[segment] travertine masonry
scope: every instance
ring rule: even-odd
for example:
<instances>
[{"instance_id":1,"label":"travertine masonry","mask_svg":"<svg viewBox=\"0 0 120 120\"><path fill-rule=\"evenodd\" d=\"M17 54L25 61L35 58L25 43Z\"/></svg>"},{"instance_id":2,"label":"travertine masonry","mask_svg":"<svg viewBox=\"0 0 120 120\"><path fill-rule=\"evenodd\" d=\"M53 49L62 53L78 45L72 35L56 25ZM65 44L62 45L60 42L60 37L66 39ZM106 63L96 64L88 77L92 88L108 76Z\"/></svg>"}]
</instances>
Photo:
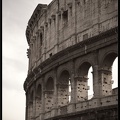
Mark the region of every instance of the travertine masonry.
<instances>
[{"instance_id":1,"label":"travertine masonry","mask_svg":"<svg viewBox=\"0 0 120 120\"><path fill-rule=\"evenodd\" d=\"M112 89L112 85L114 81L112 78L112 66L114 61L118 55L118 51L117 47L118 43L117 33L118 25L118 5L117 0L52 0L49 5L43 4L38 4L31 17L28 24L26 31L26 36L29 47L27 50L27 54L29 61L28 75L24 83L24 89L26 93L26 120L79 120L94 120L98 119L103 120L118 120L117 114L118 96L117 88ZM88 71L92 66L93 72L92 70L93 93L92 98L89 98L88 91L92 87L87 84L90 79L88 76ZM107 115L111 115L110 117Z\"/></svg>"}]
</instances>

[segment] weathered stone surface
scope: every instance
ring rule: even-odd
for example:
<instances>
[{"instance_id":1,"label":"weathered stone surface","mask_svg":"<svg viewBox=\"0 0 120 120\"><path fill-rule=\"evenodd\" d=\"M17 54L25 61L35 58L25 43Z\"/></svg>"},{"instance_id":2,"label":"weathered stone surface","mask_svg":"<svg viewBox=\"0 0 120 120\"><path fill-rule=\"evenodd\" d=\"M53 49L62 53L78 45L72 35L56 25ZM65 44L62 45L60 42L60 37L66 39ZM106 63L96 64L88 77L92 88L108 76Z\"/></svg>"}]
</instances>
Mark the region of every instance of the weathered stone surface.
<instances>
[{"instance_id":1,"label":"weathered stone surface","mask_svg":"<svg viewBox=\"0 0 120 120\"><path fill-rule=\"evenodd\" d=\"M118 15L117 0L54 0L48 5L42 4L38 4L31 17L28 23L26 31L26 35L29 47L27 53L29 61L29 65L28 74L24 84L24 89L26 93L26 120L97 120L117 120L118 118L117 114L118 96L117 87L112 91L112 85L114 80L112 80L112 65L115 59L118 55L118 51L117 47L118 43L117 32L118 22ZM91 66L93 69L92 73L93 77L93 96L89 100L88 91L91 86L88 86L88 71Z\"/></svg>"}]
</instances>

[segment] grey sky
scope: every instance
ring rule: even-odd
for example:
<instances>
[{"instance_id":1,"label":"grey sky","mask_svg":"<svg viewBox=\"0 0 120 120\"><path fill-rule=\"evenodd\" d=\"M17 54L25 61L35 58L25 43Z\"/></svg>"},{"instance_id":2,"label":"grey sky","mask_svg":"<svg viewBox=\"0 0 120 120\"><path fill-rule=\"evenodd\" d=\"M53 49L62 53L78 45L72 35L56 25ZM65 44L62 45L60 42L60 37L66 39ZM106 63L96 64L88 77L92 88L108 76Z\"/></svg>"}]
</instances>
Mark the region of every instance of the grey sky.
<instances>
[{"instance_id":1,"label":"grey sky","mask_svg":"<svg viewBox=\"0 0 120 120\"><path fill-rule=\"evenodd\" d=\"M2 29L3 33L2 44L2 51L3 57L2 55L3 62L3 66L2 91L3 92L2 94L3 104L2 102L3 107L2 114L3 120L25 120L25 93L23 89L23 84L25 79L27 75L28 65L28 59L26 53L28 47L26 38L25 33L28 21L30 18L34 10L39 3L48 4L53 0L3 0L2 3ZM116 68L117 70L117 65Z\"/></svg>"},{"instance_id":2,"label":"grey sky","mask_svg":"<svg viewBox=\"0 0 120 120\"><path fill-rule=\"evenodd\" d=\"M2 31L3 36L2 45L2 51L3 57L2 55L3 62L3 66L2 91L3 92L2 95L3 102L2 103L3 108L2 113L3 120L25 120L25 93L23 89L23 84L25 79L27 75L28 65L28 59L26 53L28 47L26 38L25 33L28 21L30 18L34 10L39 3L48 4L53 0L3 0L2 5Z\"/></svg>"}]
</instances>

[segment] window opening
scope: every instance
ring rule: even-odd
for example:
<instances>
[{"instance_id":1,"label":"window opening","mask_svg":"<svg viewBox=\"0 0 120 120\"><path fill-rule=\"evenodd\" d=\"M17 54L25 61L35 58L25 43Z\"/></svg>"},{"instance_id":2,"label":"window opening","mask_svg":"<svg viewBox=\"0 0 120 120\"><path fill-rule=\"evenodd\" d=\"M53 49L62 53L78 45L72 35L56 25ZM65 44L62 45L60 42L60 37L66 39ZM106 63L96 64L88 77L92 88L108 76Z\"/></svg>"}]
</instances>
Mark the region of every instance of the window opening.
<instances>
[{"instance_id":1,"label":"window opening","mask_svg":"<svg viewBox=\"0 0 120 120\"><path fill-rule=\"evenodd\" d=\"M63 16L64 24L67 24L68 20L68 10L67 10L63 12Z\"/></svg>"},{"instance_id":2,"label":"window opening","mask_svg":"<svg viewBox=\"0 0 120 120\"><path fill-rule=\"evenodd\" d=\"M52 57L52 53L51 54L50 52L49 57Z\"/></svg>"},{"instance_id":3,"label":"window opening","mask_svg":"<svg viewBox=\"0 0 120 120\"><path fill-rule=\"evenodd\" d=\"M71 82L69 77L69 103L71 100Z\"/></svg>"},{"instance_id":4,"label":"window opening","mask_svg":"<svg viewBox=\"0 0 120 120\"><path fill-rule=\"evenodd\" d=\"M40 34L40 44L42 47L43 40L43 36L41 32Z\"/></svg>"},{"instance_id":5,"label":"window opening","mask_svg":"<svg viewBox=\"0 0 120 120\"><path fill-rule=\"evenodd\" d=\"M93 89L93 75L92 71L93 71L92 67L90 67L88 73L88 79L89 77L88 82L88 87L89 85L88 92L88 99L91 99L93 96L93 92L94 94Z\"/></svg>"},{"instance_id":6,"label":"window opening","mask_svg":"<svg viewBox=\"0 0 120 120\"><path fill-rule=\"evenodd\" d=\"M83 35L83 40L87 39L88 37L88 33L87 33Z\"/></svg>"},{"instance_id":7,"label":"window opening","mask_svg":"<svg viewBox=\"0 0 120 120\"><path fill-rule=\"evenodd\" d=\"M117 86L118 88L118 56L114 61L112 67L112 80L114 81L112 85L112 89L116 88Z\"/></svg>"}]
</instances>

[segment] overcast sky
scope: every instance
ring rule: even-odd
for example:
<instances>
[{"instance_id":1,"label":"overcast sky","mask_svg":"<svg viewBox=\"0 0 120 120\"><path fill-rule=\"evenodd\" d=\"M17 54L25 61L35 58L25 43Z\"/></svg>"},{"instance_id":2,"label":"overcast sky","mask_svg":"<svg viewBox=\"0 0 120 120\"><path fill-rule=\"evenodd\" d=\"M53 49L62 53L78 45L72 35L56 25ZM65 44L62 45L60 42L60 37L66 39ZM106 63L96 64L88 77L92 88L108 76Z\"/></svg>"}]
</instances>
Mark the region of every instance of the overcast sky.
<instances>
[{"instance_id":1,"label":"overcast sky","mask_svg":"<svg viewBox=\"0 0 120 120\"><path fill-rule=\"evenodd\" d=\"M39 3L48 4L53 0L3 0L2 3L2 29L3 33L2 37L2 56L3 66L2 91L2 120L25 120L25 93L23 89L23 84L25 79L27 75L28 65L28 59L26 53L28 46L25 34L25 32L27 25L28 21L30 18L34 10Z\"/></svg>"},{"instance_id":2,"label":"overcast sky","mask_svg":"<svg viewBox=\"0 0 120 120\"><path fill-rule=\"evenodd\" d=\"M30 18L34 10L39 3L48 4L53 0L3 0L2 3L3 4L2 7L2 35L2 52L3 56L2 57L3 65L2 92L3 92L2 95L2 114L3 120L25 120L25 93L23 89L23 84L27 75L28 65L28 59L26 53L28 46L25 34L25 32L27 25L28 21ZM117 74L117 70L115 73L115 77ZM115 68L117 69L117 63Z\"/></svg>"}]
</instances>

